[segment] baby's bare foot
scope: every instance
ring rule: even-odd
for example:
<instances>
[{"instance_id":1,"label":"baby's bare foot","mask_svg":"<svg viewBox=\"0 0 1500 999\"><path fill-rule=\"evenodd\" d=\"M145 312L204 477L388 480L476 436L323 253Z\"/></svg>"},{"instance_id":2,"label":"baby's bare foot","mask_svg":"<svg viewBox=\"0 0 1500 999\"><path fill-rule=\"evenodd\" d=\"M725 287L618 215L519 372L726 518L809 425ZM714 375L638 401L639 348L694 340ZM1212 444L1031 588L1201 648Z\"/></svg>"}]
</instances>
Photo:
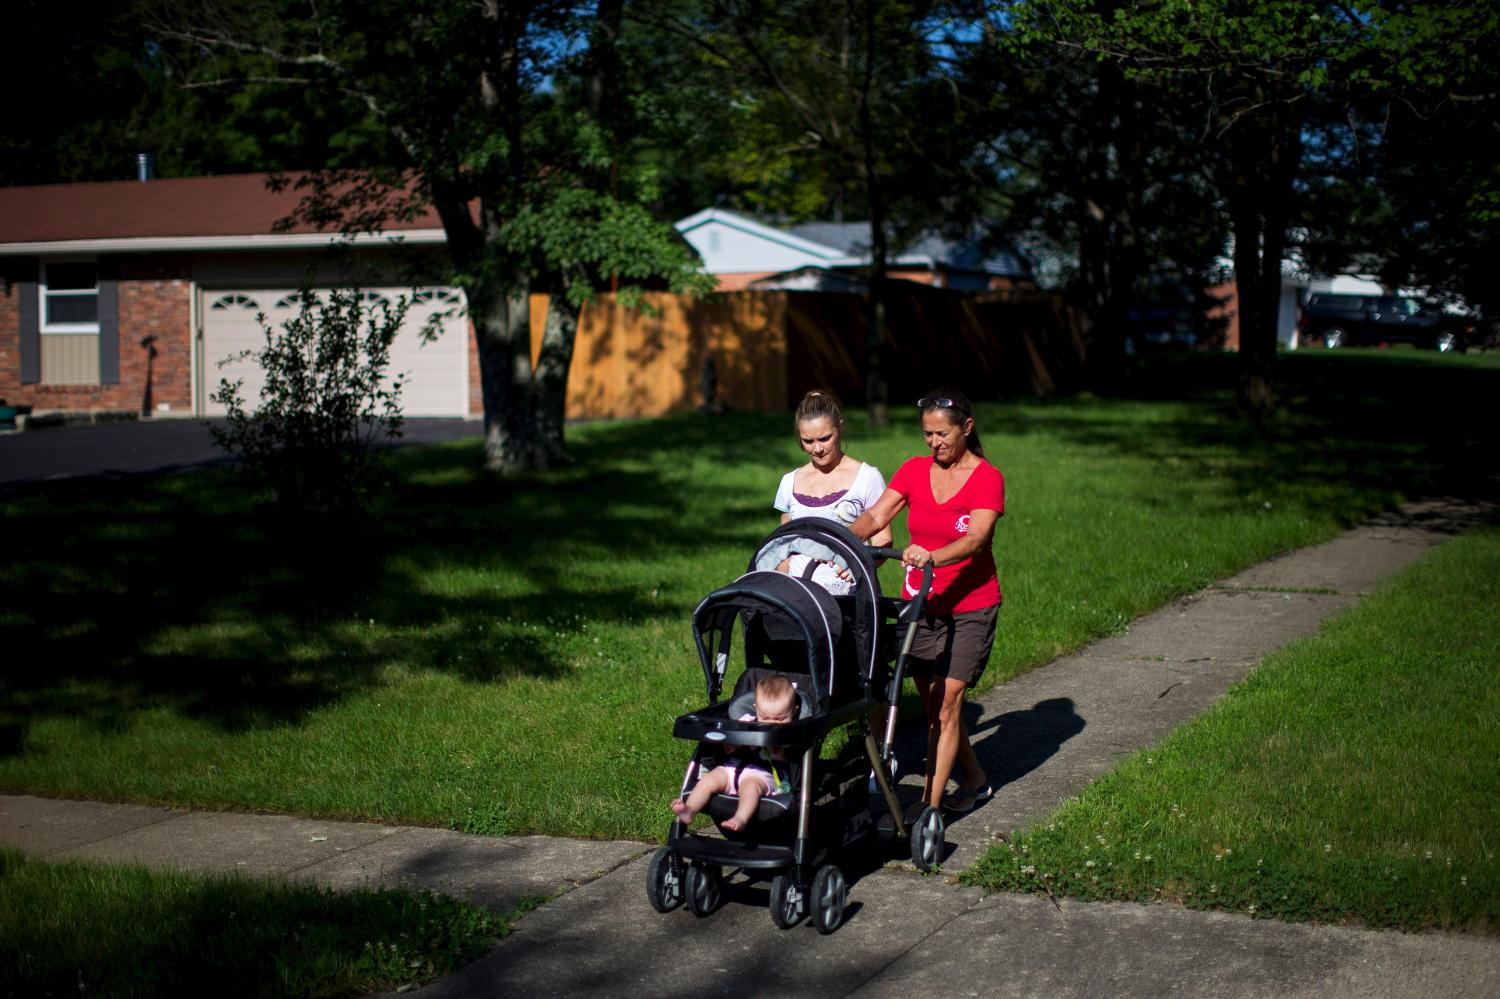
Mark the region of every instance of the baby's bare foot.
<instances>
[{"instance_id":1,"label":"baby's bare foot","mask_svg":"<svg viewBox=\"0 0 1500 999\"><path fill-rule=\"evenodd\" d=\"M736 817L731 817L720 823L723 829L734 832L738 832L743 830L745 823Z\"/></svg>"},{"instance_id":2,"label":"baby's bare foot","mask_svg":"<svg viewBox=\"0 0 1500 999\"><path fill-rule=\"evenodd\" d=\"M681 822L685 824L692 821L696 814L690 809L685 800L680 799L674 799L671 803L671 809Z\"/></svg>"}]
</instances>

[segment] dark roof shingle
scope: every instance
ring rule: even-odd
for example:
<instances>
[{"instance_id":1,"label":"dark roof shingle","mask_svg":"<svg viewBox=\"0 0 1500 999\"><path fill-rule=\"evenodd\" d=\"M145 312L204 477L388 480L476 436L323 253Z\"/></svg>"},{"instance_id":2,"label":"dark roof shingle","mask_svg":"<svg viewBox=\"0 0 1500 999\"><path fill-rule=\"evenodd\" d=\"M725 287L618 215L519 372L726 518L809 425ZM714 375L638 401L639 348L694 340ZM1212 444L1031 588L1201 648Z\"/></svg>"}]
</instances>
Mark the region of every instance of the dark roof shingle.
<instances>
[{"instance_id":1,"label":"dark roof shingle","mask_svg":"<svg viewBox=\"0 0 1500 999\"><path fill-rule=\"evenodd\" d=\"M293 212L303 195L290 185L276 193L266 187L267 173L214 176L64 184L0 188L0 244L140 237L197 237L270 235L276 222ZM391 231L442 228L436 213L429 208L422 216L407 222L391 222L386 228ZM315 226L300 222L286 231L293 233L317 233Z\"/></svg>"}]
</instances>

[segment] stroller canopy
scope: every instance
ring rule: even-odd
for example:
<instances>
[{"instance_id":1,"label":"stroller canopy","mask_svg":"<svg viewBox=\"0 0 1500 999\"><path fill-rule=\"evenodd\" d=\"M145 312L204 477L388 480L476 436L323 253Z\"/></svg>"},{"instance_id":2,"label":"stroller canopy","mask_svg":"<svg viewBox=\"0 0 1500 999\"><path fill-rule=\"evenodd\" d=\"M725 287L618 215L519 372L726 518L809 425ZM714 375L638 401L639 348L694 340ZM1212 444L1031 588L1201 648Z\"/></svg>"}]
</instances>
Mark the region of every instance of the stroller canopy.
<instances>
[{"instance_id":1,"label":"stroller canopy","mask_svg":"<svg viewBox=\"0 0 1500 999\"><path fill-rule=\"evenodd\" d=\"M790 521L773 532L762 542L750 563L750 569L773 569L790 554L796 553L831 562L848 571L855 586L847 599L852 604L844 617L853 645L858 674L867 682L875 677L879 657L880 595L876 564L866 545L857 539L841 524L819 517L805 517Z\"/></svg>"},{"instance_id":2,"label":"stroller canopy","mask_svg":"<svg viewBox=\"0 0 1500 999\"><path fill-rule=\"evenodd\" d=\"M736 618L743 618L747 661L758 665L763 649L775 645L796 647L798 663L777 668L809 675L817 703L826 708L832 699L855 696L874 677L878 652L879 594L874 562L864 545L838 524L817 518L804 518L781 526L760 545L745 575L707 596L694 612L694 632L711 699L719 697L728 665L730 638ZM836 564L848 572L854 583L852 594L837 598L812 581L775 571L775 567L794 553Z\"/></svg>"},{"instance_id":3,"label":"stroller canopy","mask_svg":"<svg viewBox=\"0 0 1500 999\"><path fill-rule=\"evenodd\" d=\"M746 660L759 662L763 651L774 643L797 650L795 655L781 657L777 668L790 674L806 674L811 680L815 700L825 708L833 693L836 659L842 633L842 616L836 599L814 583L774 571L752 571L706 597L694 613L695 634L711 697L718 698L728 666L730 638L736 618L743 618ZM716 645L709 638L713 633L719 635Z\"/></svg>"}]
</instances>

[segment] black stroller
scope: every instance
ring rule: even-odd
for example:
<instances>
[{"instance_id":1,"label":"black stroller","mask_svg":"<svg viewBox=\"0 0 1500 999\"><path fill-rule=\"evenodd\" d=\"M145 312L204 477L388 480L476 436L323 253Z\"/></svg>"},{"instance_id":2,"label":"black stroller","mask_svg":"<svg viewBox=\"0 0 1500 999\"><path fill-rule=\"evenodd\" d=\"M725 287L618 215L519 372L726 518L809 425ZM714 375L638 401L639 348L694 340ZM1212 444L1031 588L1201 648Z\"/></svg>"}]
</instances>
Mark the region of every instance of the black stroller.
<instances>
[{"instance_id":1,"label":"black stroller","mask_svg":"<svg viewBox=\"0 0 1500 999\"><path fill-rule=\"evenodd\" d=\"M848 891L844 873L831 857L878 831L870 806L870 776L883 798L896 836L908 840L912 862L922 871L930 870L943 856L944 824L940 811L928 806L908 825L892 785L890 754L906 660L933 576L929 567L921 591L907 602L880 595L875 558L900 558L899 550L868 548L839 524L819 518L804 518L784 524L761 543L745 575L706 597L693 613L694 633L707 684L708 706L676 718L674 736L697 743L681 789L685 797L703 773L727 760L729 747L764 747L786 758L791 792L761 797L755 818L739 833L719 825L734 814L739 799L729 794L716 794L705 808L724 838L701 835L674 820L666 844L651 857L646 888L653 908L664 913L684 903L698 917L711 913L720 903L724 867L773 874L770 884L770 912L776 926L789 929L810 913L819 932L831 933L842 921ZM739 718L753 713L755 685L763 675L780 672L795 683L801 708L791 723L774 725ZM837 598L812 581L774 570L792 552L835 563L852 576L853 592ZM864 752L843 753L837 761L820 758L829 733L849 724L857 725ZM740 625L745 667L728 699L722 699L736 623ZM881 743L871 730L870 715L876 706L887 706Z\"/></svg>"}]
</instances>

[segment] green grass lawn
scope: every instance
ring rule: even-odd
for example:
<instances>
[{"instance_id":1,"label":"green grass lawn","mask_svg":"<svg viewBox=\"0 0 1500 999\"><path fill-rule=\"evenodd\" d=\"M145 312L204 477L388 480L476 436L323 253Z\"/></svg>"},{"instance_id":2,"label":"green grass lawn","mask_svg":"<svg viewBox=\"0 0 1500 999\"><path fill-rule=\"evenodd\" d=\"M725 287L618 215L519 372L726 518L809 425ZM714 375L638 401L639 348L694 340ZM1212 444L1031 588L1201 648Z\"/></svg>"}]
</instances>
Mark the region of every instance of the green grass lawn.
<instances>
[{"instance_id":1,"label":"green grass lawn","mask_svg":"<svg viewBox=\"0 0 1500 999\"><path fill-rule=\"evenodd\" d=\"M478 441L399 452L400 485L383 510L379 535L352 546L334 532L288 539L266 533L230 475L215 473L9 492L0 515L0 789L37 793L419 823L481 832L660 838L688 747L669 737L674 716L703 702L703 679L691 645L689 612L704 593L739 574L755 543L778 522L770 503L779 475L801 460L787 415L730 414L583 426L570 431L574 467L508 482L480 475ZM996 534L1006 605L987 682L999 682L1124 625L1139 614L1275 552L1322 539L1405 496L1469 487L1494 471L1500 357L1441 358L1402 351L1287 357L1284 415L1257 429L1232 411L1233 359L1202 356L1154 369L1130 397L1021 400L978 407L988 453L1008 477L1008 512ZM878 434L852 416L849 449L889 473L922 445L913 412Z\"/></svg>"},{"instance_id":2,"label":"green grass lawn","mask_svg":"<svg viewBox=\"0 0 1500 999\"><path fill-rule=\"evenodd\" d=\"M1444 545L1318 633L1272 655L1207 714L1182 727L1160 745L1138 753L1051 815L986 856L966 877L990 890L1038 891L1089 899L1161 900L1291 920L1356 921L1378 926L1500 929L1500 694L1495 681L1500 644L1500 530L1489 526Z\"/></svg>"},{"instance_id":3,"label":"green grass lawn","mask_svg":"<svg viewBox=\"0 0 1500 999\"><path fill-rule=\"evenodd\" d=\"M0 850L0 990L9 995L166 996L332 996L387 991L432 980L472 960L508 931L510 919L433 895L393 889L334 893L313 888L263 884L239 876L204 876L74 861L52 863L27 858L14 850Z\"/></svg>"}]
</instances>

